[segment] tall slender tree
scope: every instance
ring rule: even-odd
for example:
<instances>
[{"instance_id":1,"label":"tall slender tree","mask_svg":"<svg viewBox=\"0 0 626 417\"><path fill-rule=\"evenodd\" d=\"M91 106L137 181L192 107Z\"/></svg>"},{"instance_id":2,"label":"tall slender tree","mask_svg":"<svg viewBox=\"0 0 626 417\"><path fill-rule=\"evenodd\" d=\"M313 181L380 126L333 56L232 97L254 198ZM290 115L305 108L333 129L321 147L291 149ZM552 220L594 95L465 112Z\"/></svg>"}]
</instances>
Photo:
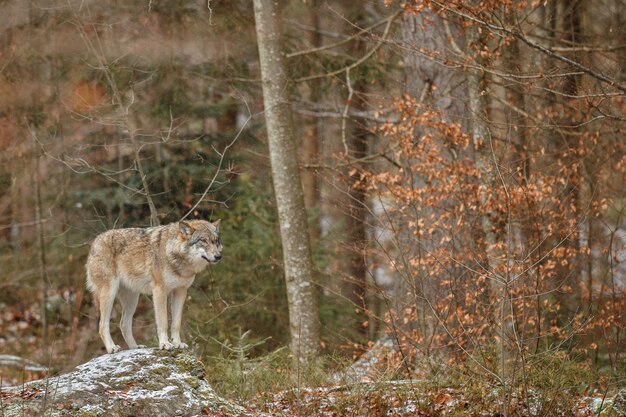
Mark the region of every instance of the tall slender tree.
<instances>
[{"instance_id":1,"label":"tall slender tree","mask_svg":"<svg viewBox=\"0 0 626 417\"><path fill-rule=\"evenodd\" d=\"M281 36L280 13L277 0L254 0L254 11L260 60L265 112L272 176L280 226L289 309L292 354L300 360L316 355L319 348L319 318L313 279L313 269L307 223L307 219L301 182L295 136L291 96L292 86L287 74Z\"/></svg>"}]
</instances>

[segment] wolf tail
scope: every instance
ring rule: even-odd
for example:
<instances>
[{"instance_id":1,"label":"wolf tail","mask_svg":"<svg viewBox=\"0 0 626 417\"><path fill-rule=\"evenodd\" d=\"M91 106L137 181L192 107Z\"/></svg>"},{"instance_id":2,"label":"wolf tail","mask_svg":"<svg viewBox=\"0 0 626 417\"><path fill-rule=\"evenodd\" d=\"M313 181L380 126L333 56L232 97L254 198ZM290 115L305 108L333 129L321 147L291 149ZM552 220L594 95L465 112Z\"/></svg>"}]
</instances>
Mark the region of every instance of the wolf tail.
<instances>
[{"instance_id":1,"label":"wolf tail","mask_svg":"<svg viewBox=\"0 0 626 417\"><path fill-rule=\"evenodd\" d=\"M90 271L89 264L88 262L86 270L86 286L89 291L94 295L93 300L94 298L94 303L96 311L97 322L99 323L100 319L100 306L99 297L98 297L96 292L96 288L93 283Z\"/></svg>"}]
</instances>

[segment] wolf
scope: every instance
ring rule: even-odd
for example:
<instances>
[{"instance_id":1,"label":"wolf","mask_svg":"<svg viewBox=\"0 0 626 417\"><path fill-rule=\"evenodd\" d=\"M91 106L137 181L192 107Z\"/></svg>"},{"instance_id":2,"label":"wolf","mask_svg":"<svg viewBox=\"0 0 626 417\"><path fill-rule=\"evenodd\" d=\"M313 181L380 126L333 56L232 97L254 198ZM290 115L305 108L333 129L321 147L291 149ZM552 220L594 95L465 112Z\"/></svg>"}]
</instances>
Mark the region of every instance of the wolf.
<instances>
[{"instance_id":1,"label":"wolf","mask_svg":"<svg viewBox=\"0 0 626 417\"><path fill-rule=\"evenodd\" d=\"M191 220L175 222L167 225L145 228L113 229L98 235L92 243L86 264L87 287L93 293L100 318L99 332L108 353L116 353L122 348L113 342L110 332L109 325L112 308L116 297L120 300L122 308L120 326L124 340L130 349L141 347L135 341L132 331L132 320L140 294L152 295L156 321L159 348L169 350L189 347L180 338L183 305L185 301L188 288L192 285L195 275L211 264L219 262L222 257L222 247L219 227L220 221ZM171 342L168 336L168 295L171 308Z\"/></svg>"}]
</instances>

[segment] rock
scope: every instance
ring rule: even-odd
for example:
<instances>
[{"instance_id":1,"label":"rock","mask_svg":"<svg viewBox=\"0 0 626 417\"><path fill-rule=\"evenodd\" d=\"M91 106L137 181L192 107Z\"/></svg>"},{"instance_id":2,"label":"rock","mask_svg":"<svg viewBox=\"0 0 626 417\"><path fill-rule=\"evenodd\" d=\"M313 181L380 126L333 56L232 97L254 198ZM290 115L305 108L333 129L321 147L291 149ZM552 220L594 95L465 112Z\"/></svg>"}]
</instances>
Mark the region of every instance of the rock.
<instances>
[{"instance_id":1,"label":"rock","mask_svg":"<svg viewBox=\"0 0 626 417\"><path fill-rule=\"evenodd\" d=\"M594 415L600 417L626 417L626 389L622 389L612 398L597 397L593 398L587 397L581 399L584 406L579 406L579 410L589 411L587 415Z\"/></svg>"},{"instance_id":2,"label":"rock","mask_svg":"<svg viewBox=\"0 0 626 417\"><path fill-rule=\"evenodd\" d=\"M626 388L619 391L615 396L613 400L612 408L614 413L618 416L626 416Z\"/></svg>"},{"instance_id":3,"label":"rock","mask_svg":"<svg viewBox=\"0 0 626 417\"><path fill-rule=\"evenodd\" d=\"M4 388L0 392L0 414L4 417L45 415L52 417L70 416L89 417L104 416L109 417L212 416L246 415L244 409L218 396L204 378L204 368L197 358L186 352L177 351L171 352L152 349L134 349L95 358L70 372L56 377L30 382L18 387Z\"/></svg>"},{"instance_id":4,"label":"rock","mask_svg":"<svg viewBox=\"0 0 626 417\"><path fill-rule=\"evenodd\" d=\"M380 380L382 375L390 371L389 366L390 362L388 359L396 353L398 348L393 337L389 335L386 335L381 338L371 347L355 362L345 369L332 375L332 380L337 383L344 384L367 382L371 382Z\"/></svg>"},{"instance_id":5,"label":"rock","mask_svg":"<svg viewBox=\"0 0 626 417\"><path fill-rule=\"evenodd\" d=\"M25 371L30 372L47 372L48 368L42 365L36 363L27 359L19 357L14 355L0 354L0 367L10 367L19 368Z\"/></svg>"}]
</instances>

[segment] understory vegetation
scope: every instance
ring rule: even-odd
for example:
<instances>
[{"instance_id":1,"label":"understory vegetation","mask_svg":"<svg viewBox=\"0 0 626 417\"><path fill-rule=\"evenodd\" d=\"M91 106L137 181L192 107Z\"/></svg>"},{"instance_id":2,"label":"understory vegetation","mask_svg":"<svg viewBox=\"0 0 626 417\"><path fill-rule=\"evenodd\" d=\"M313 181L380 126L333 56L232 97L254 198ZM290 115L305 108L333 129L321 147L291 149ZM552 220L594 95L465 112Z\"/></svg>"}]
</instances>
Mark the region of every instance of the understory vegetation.
<instances>
[{"instance_id":1,"label":"understory vegetation","mask_svg":"<svg viewBox=\"0 0 626 417\"><path fill-rule=\"evenodd\" d=\"M197 276L185 302L183 338L206 368L206 378L218 394L259 413L274 415L566 416L617 415L611 400L626 384L626 228L625 29L623 7L611 0L485 1L281 1L282 52L286 61L303 196L308 222L311 251L315 305L319 307L319 353L299 362L290 342L299 335L290 318L279 217L272 179L253 6L246 1L60 1L49 7L9 0L0 30L0 388L64 372L105 352L98 334L96 306L85 284L85 263L92 238L109 229L172 223L184 217L221 221L222 261ZM157 346L152 300L141 296L133 329L138 343ZM118 305L112 316L112 337L121 344Z\"/></svg>"}]
</instances>

